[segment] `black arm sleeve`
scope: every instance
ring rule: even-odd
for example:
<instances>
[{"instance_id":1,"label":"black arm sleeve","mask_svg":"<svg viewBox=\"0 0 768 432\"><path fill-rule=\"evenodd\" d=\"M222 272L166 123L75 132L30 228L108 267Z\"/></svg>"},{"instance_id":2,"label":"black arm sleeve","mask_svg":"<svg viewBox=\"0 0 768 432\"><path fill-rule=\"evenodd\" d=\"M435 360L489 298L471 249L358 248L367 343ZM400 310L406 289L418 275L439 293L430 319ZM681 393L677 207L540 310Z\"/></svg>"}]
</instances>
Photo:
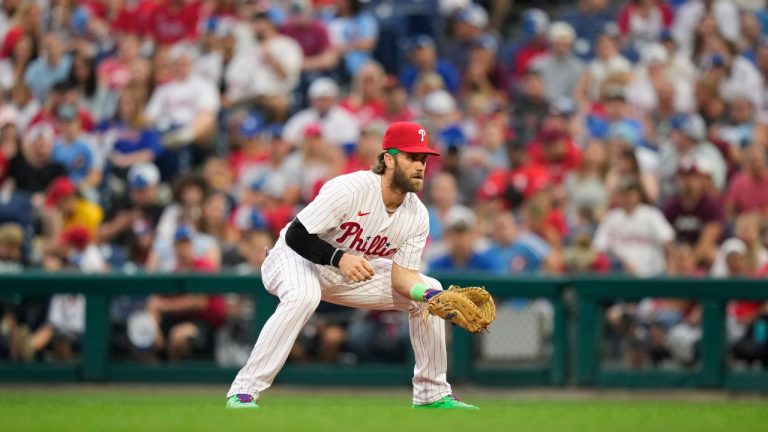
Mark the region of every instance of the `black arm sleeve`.
<instances>
[{"instance_id":1,"label":"black arm sleeve","mask_svg":"<svg viewBox=\"0 0 768 432\"><path fill-rule=\"evenodd\" d=\"M296 217L286 231L285 239L288 246L301 256L306 259L314 263L324 265L331 265L337 267L343 253L343 251L335 248L327 242L319 238L318 234L310 234L302 223Z\"/></svg>"}]
</instances>

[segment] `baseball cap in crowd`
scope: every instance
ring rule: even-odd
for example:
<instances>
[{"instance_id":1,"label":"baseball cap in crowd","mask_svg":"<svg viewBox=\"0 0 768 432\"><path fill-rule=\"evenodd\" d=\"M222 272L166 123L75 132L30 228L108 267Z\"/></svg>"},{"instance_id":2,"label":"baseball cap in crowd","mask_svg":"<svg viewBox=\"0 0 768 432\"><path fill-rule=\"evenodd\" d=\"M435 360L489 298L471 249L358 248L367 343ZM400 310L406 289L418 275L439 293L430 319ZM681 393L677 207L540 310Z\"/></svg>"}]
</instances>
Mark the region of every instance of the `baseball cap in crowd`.
<instances>
[{"instance_id":1,"label":"baseball cap in crowd","mask_svg":"<svg viewBox=\"0 0 768 432\"><path fill-rule=\"evenodd\" d=\"M47 206L53 206L59 203L62 199L76 195L76 188L73 182L69 178L63 176L55 179L50 185L47 190L45 202Z\"/></svg>"},{"instance_id":2,"label":"baseball cap in crowd","mask_svg":"<svg viewBox=\"0 0 768 432\"><path fill-rule=\"evenodd\" d=\"M331 97L336 98L339 94L339 86L333 79L325 77L321 77L313 81L308 90L308 95L310 99L313 99L321 97Z\"/></svg>"},{"instance_id":3,"label":"baseball cap in crowd","mask_svg":"<svg viewBox=\"0 0 768 432\"><path fill-rule=\"evenodd\" d=\"M61 235L61 243L81 251L87 247L91 240L91 235L87 228L81 225L74 225L66 228Z\"/></svg>"},{"instance_id":4,"label":"baseball cap in crowd","mask_svg":"<svg viewBox=\"0 0 768 432\"><path fill-rule=\"evenodd\" d=\"M448 212L445 219L445 231L456 232L464 232L473 230L476 226L476 216L472 210L463 206L453 206Z\"/></svg>"},{"instance_id":5,"label":"baseball cap in crowd","mask_svg":"<svg viewBox=\"0 0 768 432\"><path fill-rule=\"evenodd\" d=\"M160 180L160 174L158 168L153 163L147 162L142 163L138 163L130 167L127 176L128 183L131 189L142 189L157 185Z\"/></svg>"},{"instance_id":6,"label":"baseball cap in crowd","mask_svg":"<svg viewBox=\"0 0 768 432\"><path fill-rule=\"evenodd\" d=\"M389 125L384 135L382 142L382 149L386 151L395 149L406 153L427 154L439 156L439 153L429 147L429 137L427 132L421 125L409 122L396 122Z\"/></svg>"},{"instance_id":7,"label":"baseball cap in crowd","mask_svg":"<svg viewBox=\"0 0 768 432\"><path fill-rule=\"evenodd\" d=\"M56 112L58 120L65 121L70 121L74 120L78 118L78 111L76 107L71 104L65 103L59 105Z\"/></svg>"},{"instance_id":8,"label":"baseball cap in crowd","mask_svg":"<svg viewBox=\"0 0 768 432\"><path fill-rule=\"evenodd\" d=\"M424 109L427 113L435 115L445 115L453 113L456 109L456 103L454 98L451 94L444 90L435 90L426 95L424 99L423 106Z\"/></svg>"},{"instance_id":9,"label":"baseball cap in crowd","mask_svg":"<svg viewBox=\"0 0 768 432\"><path fill-rule=\"evenodd\" d=\"M237 212L234 222L237 228L242 231L255 230L264 230L268 229L267 221L263 213L256 209L246 209L248 210Z\"/></svg>"},{"instance_id":10,"label":"baseball cap in crowd","mask_svg":"<svg viewBox=\"0 0 768 432\"><path fill-rule=\"evenodd\" d=\"M566 40L571 42L575 39L576 35L575 31L571 25L565 22L558 21L552 23L549 27L548 34L548 38L550 42L561 40Z\"/></svg>"},{"instance_id":11,"label":"baseball cap in crowd","mask_svg":"<svg viewBox=\"0 0 768 432\"><path fill-rule=\"evenodd\" d=\"M498 42L494 36L487 34L485 34L480 36L475 40L474 45L475 48L484 49L493 53L496 53L498 50Z\"/></svg>"},{"instance_id":12,"label":"baseball cap in crowd","mask_svg":"<svg viewBox=\"0 0 768 432\"><path fill-rule=\"evenodd\" d=\"M486 10L481 6L477 4L472 4L459 10L456 16L457 20L479 28L484 28L487 26L489 19Z\"/></svg>"},{"instance_id":13,"label":"baseball cap in crowd","mask_svg":"<svg viewBox=\"0 0 768 432\"><path fill-rule=\"evenodd\" d=\"M573 115L577 110L577 105L574 99L569 97L560 96L553 99L550 103L548 109L548 114L556 116L565 116L567 117Z\"/></svg>"},{"instance_id":14,"label":"baseball cap in crowd","mask_svg":"<svg viewBox=\"0 0 768 432\"><path fill-rule=\"evenodd\" d=\"M697 114L682 114L671 118L670 125L673 130L679 131L692 139L698 141L705 139L706 135L706 126L702 118Z\"/></svg>"},{"instance_id":15,"label":"baseball cap in crowd","mask_svg":"<svg viewBox=\"0 0 768 432\"><path fill-rule=\"evenodd\" d=\"M421 34L412 38L409 45L410 51L419 48L432 48L432 49L436 48L436 44L434 40L431 36L425 34Z\"/></svg>"},{"instance_id":16,"label":"baseball cap in crowd","mask_svg":"<svg viewBox=\"0 0 768 432\"><path fill-rule=\"evenodd\" d=\"M191 241L193 237L193 231L189 226L185 225L179 225L176 229L174 235L174 243L187 242Z\"/></svg>"},{"instance_id":17,"label":"baseball cap in crowd","mask_svg":"<svg viewBox=\"0 0 768 432\"><path fill-rule=\"evenodd\" d=\"M677 173L679 176L694 175L711 176L712 172L712 167L705 159L686 158L682 158L678 164Z\"/></svg>"},{"instance_id":18,"label":"baseball cap in crowd","mask_svg":"<svg viewBox=\"0 0 768 432\"><path fill-rule=\"evenodd\" d=\"M239 131L240 135L244 138L248 139L252 138L256 136L262 132L263 126L261 119L259 117L252 115L248 115L240 122Z\"/></svg>"},{"instance_id":19,"label":"baseball cap in crowd","mask_svg":"<svg viewBox=\"0 0 768 432\"><path fill-rule=\"evenodd\" d=\"M535 8L523 10L521 21L521 29L523 33L523 37L528 38L545 33L549 24L549 16L542 9Z\"/></svg>"},{"instance_id":20,"label":"baseball cap in crowd","mask_svg":"<svg viewBox=\"0 0 768 432\"><path fill-rule=\"evenodd\" d=\"M27 132L25 136L26 140L33 141L38 139L43 138L49 141L54 139L55 135L55 130L50 124L46 123L38 123L30 128Z\"/></svg>"}]
</instances>

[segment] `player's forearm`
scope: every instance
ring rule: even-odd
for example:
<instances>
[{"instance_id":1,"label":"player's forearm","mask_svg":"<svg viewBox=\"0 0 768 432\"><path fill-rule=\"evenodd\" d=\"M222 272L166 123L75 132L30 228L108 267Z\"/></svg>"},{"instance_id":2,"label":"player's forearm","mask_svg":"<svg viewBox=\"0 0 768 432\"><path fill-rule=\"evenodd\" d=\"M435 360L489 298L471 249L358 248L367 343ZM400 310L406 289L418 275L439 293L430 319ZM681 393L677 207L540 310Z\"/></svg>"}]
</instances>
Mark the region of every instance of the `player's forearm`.
<instances>
[{"instance_id":1,"label":"player's forearm","mask_svg":"<svg viewBox=\"0 0 768 432\"><path fill-rule=\"evenodd\" d=\"M405 268L393 263L391 275L393 289L399 294L403 296L408 297L416 301L425 301L425 294L428 294L428 291L433 291L425 284L418 271Z\"/></svg>"},{"instance_id":2,"label":"player's forearm","mask_svg":"<svg viewBox=\"0 0 768 432\"><path fill-rule=\"evenodd\" d=\"M295 218L286 232L285 238L287 245L302 257L316 264L338 266L343 253L342 249L337 249L327 242L321 239L315 234L310 234L298 218Z\"/></svg>"}]
</instances>

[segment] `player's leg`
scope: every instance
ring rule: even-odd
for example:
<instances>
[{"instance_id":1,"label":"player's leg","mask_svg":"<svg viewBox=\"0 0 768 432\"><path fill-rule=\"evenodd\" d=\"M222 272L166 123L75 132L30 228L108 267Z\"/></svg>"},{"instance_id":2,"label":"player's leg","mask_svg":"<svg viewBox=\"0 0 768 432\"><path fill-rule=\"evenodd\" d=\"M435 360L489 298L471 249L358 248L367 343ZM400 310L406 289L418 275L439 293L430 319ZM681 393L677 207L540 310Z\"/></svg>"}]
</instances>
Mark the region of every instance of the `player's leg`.
<instances>
[{"instance_id":1,"label":"player's leg","mask_svg":"<svg viewBox=\"0 0 768 432\"><path fill-rule=\"evenodd\" d=\"M371 263L374 268L374 277L367 282L355 283L321 278L323 300L345 306L375 310L400 310L409 312L409 330L415 356L415 364L413 381L414 391L413 404L429 404L452 394L451 388L447 381L447 355L445 339L445 322L440 318L430 315L424 320L425 303L415 302L396 293L391 287L391 260L372 260ZM434 289L442 289L441 284L435 279L422 275L425 284Z\"/></svg>"},{"instance_id":2,"label":"player's leg","mask_svg":"<svg viewBox=\"0 0 768 432\"><path fill-rule=\"evenodd\" d=\"M320 301L320 287L315 266L286 247L278 247L270 253L262 267L262 277L267 290L280 298L280 303L261 331L259 337L245 366L240 370L227 395L230 399L239 394L251 395L257 401L261 392L268 388L284 364L300 331L316 309Z\"/></svg>"}]
</instances>

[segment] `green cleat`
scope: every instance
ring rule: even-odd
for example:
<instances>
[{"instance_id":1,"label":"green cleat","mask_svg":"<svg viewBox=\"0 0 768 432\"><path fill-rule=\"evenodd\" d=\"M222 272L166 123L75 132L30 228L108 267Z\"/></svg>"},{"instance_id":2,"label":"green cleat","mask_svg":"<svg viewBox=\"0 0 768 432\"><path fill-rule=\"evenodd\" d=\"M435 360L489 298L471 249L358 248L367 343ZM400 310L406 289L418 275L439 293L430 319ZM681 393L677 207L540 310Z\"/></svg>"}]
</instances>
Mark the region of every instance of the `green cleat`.
<instances>
[{"instance_id":1,"label":"green cleat","mask_svg":"<svg viewBox=\"0 0 768 432\"><path fill-rule=\"evenodd\" d=\"M227 409L258 409L259 406L251 395L245 394L238 394L228 398L226 406Z\"/></svg>"},{"instance_id":2,"label":"green cleat","mask_svg":"<svg viewBox=\"0 0 768 432\"><path fill-rule=\"evenodd\" d=\"M413 407L415 409L451 409L474 410L478 410L480 409L476 406L465 403L461 401L452 395L449 395L444 397L437 401L427 404L414 404Z\"/></svg>"}]
</instances>

